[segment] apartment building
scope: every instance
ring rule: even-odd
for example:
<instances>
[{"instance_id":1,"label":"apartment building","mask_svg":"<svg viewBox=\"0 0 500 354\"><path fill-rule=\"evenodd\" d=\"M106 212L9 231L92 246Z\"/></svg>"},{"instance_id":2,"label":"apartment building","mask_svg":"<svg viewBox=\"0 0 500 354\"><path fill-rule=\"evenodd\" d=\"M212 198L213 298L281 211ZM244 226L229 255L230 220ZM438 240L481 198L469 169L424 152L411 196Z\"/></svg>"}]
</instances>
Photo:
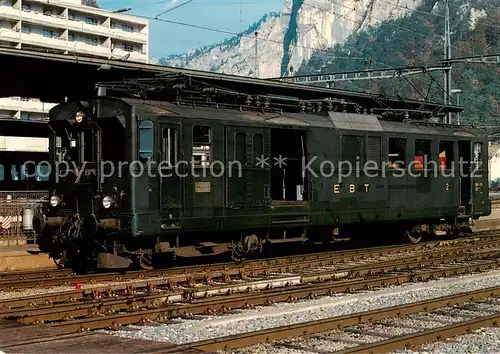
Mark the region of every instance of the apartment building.
<instances>
[{"instance_id":1,"label":"apartment building","mask_svg":"<svg viewBox=\"0 0 500 354\"><path fill-rule=\"evenodd\" d=\"M106 10L81 4L81 0L0 0L0 46L72 55L76 53L104 58L125 60L143 63L148 63L148 53L149 25L148 20L126 14ZM2 97L0 101L0 119L13 118L28 120L39 120L47 118L47 113L55 104L41 102L37 99L20 97Z\"/></svg>"}]
</instances>

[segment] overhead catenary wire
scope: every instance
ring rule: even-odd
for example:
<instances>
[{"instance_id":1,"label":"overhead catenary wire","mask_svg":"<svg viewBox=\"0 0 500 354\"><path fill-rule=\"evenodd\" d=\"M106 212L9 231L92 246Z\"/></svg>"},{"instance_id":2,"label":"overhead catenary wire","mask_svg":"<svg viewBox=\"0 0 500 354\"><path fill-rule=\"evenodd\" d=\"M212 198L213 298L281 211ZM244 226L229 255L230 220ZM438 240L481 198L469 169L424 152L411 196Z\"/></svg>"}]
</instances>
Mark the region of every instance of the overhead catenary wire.
<instances>
[{"instance_id":1,"label":"overhead catenary wire","mask_svg":"<svg viewBox=\"0 0 500 354\"><path fill-rule=\"evenodd\" d=\"M403 9L413 13L417 13L424 14L440 18L444 18L444 15L418 9L412 9L401 5L391 1L385 0L378 0L378 1L395 6L395 7ZM134 10L156 5L159 5L171 2L173 0L161 0L158 1L137 5L130 8L130 10ZM492 24L486 23L483 21L479 21L475 26L480 26L500 29L500 26ZM240 6L244 3L250 4L255 3L268 3L268 0L258 1L253 0L249 1L240 0L241 2ZM217 3L221 4L225 2L221 1L212 0L208 1L196 1L201 4L213 3ZM449 7L460 8L460 6L452 3L451 2ZM174 6L176 7L167 9L168 12L172 11L181 6Z\"/></svg>"},{"instance_id":2,"label":"overhead catenary wire","mask_svg":"<svg viewBox=\"0 0 500 354\"><path fill-rule=\"evenodd\" d=\"M429 38L428 34L421 33L416 31L409 28L400 26L391 22L387 22L388 25L409 32L413 33L423 38ZM337 2L334 0L328 0L328 1L341 7L359 13L357 9L349 7ZM330 12L326 9L320 8L316 6L304 2L304 5L317 9L324 12ZM386 19L382 19L371 15L371 18L382 22L387 20ZM455 46L452 45L452 47L462 53L464 52L464 50ZM349 19L351 21L355 23L357 23L356 21ZM343 15L337 13L338 17Z\"/></svg>"},{"instance_id":3,"label":"overhead catenary wire","mask_svg":"<svg viewBox=\"0 0 500 354\"><path fill-rule=\"evenodd\" d=\"M147 16L138 16L140 17L172 24L185 26L198 29L214 31L220 33L250 38L254 40L255 39L254 35L235 32L233 31L210 27L201 25L197 25L176 21ZM339 56L332 56L328 56L333 59L349 59L366 60L365 57ZM314 50L320 52L326 52L329 54L332 52L329 50L320 49L301 45L294 44L295 47L304 48ZM282 41L272 40L268 38L261 37L260 40L276 43L282 45L283 43ZM380 63L390 68L391 66L384 63ZM351 85L358 89L365 90L361 88ZM349 18L348 20L355 22ZM316 6L311 6L314 8Z\"/></svg>"},{"instance_id":4,"label":"overhead catenary wire","mask_svg":"<svg viewBox=\"0 0 500 354\"><path fill-rule=\"evenodd\" d=\"M191 24L179 21L176 21L159 18L161 16L180 7L192 2L194 0L187 0L187 1L166 10L156 15L155 17L142 15L136 15L136 16L151 20L155 20L167 23L205 30L241 37L245 37L254 39L254 36L240 32L200 25ZM307 49L327 54L330 59L342 59L365 60L367 59L364 57L342 56L336 56L330 55L331 51L330 49L324 49L302 45L292 44L293 47ZM391 26L411 32L424 38L428 38L428 35L395 24L389 23ZM283 41L272 40L272 39L261 37L259 40L283 45ZM355 12L359 12L354 8L349 7L332 0L328 0L330 2ZM325 12L330 12L327 10L304 2L303 5ZM355 21L342 14L336 13L336 15L346 19L354 23L358 24L358 21ZM152 4L165 3L165 1L161 1L149 4L145 4L142 6L147 6ZM391 66L386 63L380 62L376 62L390 68ZM455 49L463 53L464 51L458 47L452 46ZM383 20L372 16L375 20L383 21ZM384 2L392 4L391 2L384 0ZM409 10L406 7L398 6Z\"/></svg>"},{"instance_id":5,"label":"overhead catenary wire","mask_svg":"<svg viewBox=\"0 0 500 354\"><path fill-rule=\"evenodd\" d=\"M150 20L154 20L162 22L194 28L211 31L219 33L231 35L239 37L245 37L254 39L254 36L250 34L244 34L244 31L237 32L230 30L200 25L191 24L183 22L170 20L159 18L159 17L176 9L182 6L184 6L194 1L195 0L188 0L178 5L170 8L160 13L153 17L144 15L133 15L138 17ZM332 51L328 49L324 49L302 45L294 45L294 47L302 48L325 53L332 59L342 59L363 60L367 59L364 57L342 56L335 56L329 55ZM129 9L132 10L143 7L165 3L171 0L165 0L139 5ZM270 42L282 45L283 41L272 40L272 39L262 37L258 40L263 41ZM385 63L376 62L390 68L391 66ZM240 8L240 16L242 16L242 8ZM207 1L197 2L200 3L207 3ZM243 0L241 0L240 6L242 6ZM212 3L217 1L208 1Z\"/></svg>"},{"instance_id":6,"label":"overhead catenary wire","mask_svg":"<svg viewBox=\"0 0 500 354\"><path fill-rule=\"evenodd\" d=\"M194 1L195 0L188 0L184 2L173 7L167 9L160 13L155 16L157 18L163 15L175 10L188 4Z\"/></svg>"},{"instance_id":7,"label":"overhead catenary wire","mask_svg":"<svg viewBox=\"0 0 500 354\"><path fill-rule=\"evenodd\" d=\"M333 12L335 15L343 18L357 25L360 25L360 22L352 19L347 16L350 14L341 14L337 12ZM327 9L318 7L314 5L310 4L305 1L304 0L303 5L316 9L322 12L329 13L331 12ZM340 4L332 0L328 0L329 3L333 3L340 6L341 7L351 10L350 13L358 11L354 8L351 8L346 6L342 4ZM373 61L373 63L378 63L383 65L387 67L387 68L391 68L391 65L378 61ZM425 38L429 36L418 32L413 31L411 31ZM300 47L299 45L293 44L291 45L293 46ZM399 26L395 25L399 28L406 29L403 27ZM376 18L372 16L372 18L378 19ZM377 20L384 21L380 19L379 19ZM338 58L341 59L343 58Z\"/></svg>"},{"instance_id":8,"label":"overhead catenary wire","mask_svg":"<svg viewBox=\"0 0 500 354\"><path fill-rule=\"evenodd\" d=\"M428 38L428 35L412 30L408 28L404 27L388 22L389 25L411 32L424 38ZM327 1L334 4L346 9L351 10L351 13L359 11L354 8L349 7L332 0ZM321 8L310 4L304 1L303 5L316 9L323 12L330 13L330 9ZM346 16L349 14L341 14L335 11L334 14L356 24L360 23ZM397 94L403 87L397 89L391 84L392 88ZM371 16L371 17L380 21L384 21L384 20ZM461 48L455 47L455 48L462 52ZM411 81L406 81L409 82Z\"/></svg>"},{"instance_id":9,"label":"overhead catenary wire","mask_svg":"<svg viewBox=\"0 0 500 354\"><path fill-rule=\"evenodd\" d=\"M136 17L163 22L171 24L189 27L203 30L207 30L220 33L225 34L244 37L254 39L255 38L253 34L246 34L229 30L200 25L197 25L183 22L164 19L149 16L141 15L135 15ZM303 45L296 45L301 48L308 49L321 52L331 53L330 50L312 47L307 46ZM340 56L339 56L333 58L344 59L364 60L367 58L363 57ZM267 38L262 37L258 40L263 41L270 42L282 45L283 41L274 40Z\"/></svg>"},{"instance_id":10,"label":"overhead catenary wire","mask_svg":"<svg viewBox=\"0 0 500 354\"><path fill-rule=\"evenodd\" d=\"M253 35L227 30L200 25L195 25L178 21L175 21L158 18L161 15L192 2L194 0L188 0L159 14L154 18L147 16L138 16L145 18L158 21L200 29L213 31L221 33L243 37L254 38ZM301 45L296 44L292 44L292 46L302 48L310 49L319 52L326 53L330 58L335 59L367 60L365 57L341 56L332 56L330 50L328 50ZM394 4L389 1L383 0L382 1L405 9L410 11L421 12L439 17L443 17L442 15L434 14L428 12L417 10L409 9L405 7ZM390 24L398 28L409 31L427 39L428 35L403 27L396 25ZM283 41L272 40L268 38L260 37L261 41L273 42L279 44L283 44ZM340 6L356 12L358 11L354 8L347 7L332 0L330 1ZM323 11L329 11L326 9L322 9L310 4L304 3L304 5ZM343 17L355 23L358 23L342 14L336 13L337 16ZM452 46L454 48L462 52L464 51L459 48ZM384 63L378 62L387 67L392 67ZM240 7L243 1L243 0L241 0Z\"/></svg>"}]
</instances>

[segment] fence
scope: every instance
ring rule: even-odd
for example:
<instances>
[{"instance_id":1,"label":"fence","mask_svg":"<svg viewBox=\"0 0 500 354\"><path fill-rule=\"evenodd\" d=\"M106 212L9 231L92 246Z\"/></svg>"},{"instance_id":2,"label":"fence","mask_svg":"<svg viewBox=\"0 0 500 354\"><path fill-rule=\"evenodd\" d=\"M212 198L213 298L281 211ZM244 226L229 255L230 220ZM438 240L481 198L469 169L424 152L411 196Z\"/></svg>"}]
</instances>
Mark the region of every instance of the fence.
<instances>
[{"instance_id":1,"label":"fence","mask_svg":"<svg viewBox=\"0 0 500 354\"><path fill-rule=\"evenodd\" d=\"M36 237L32 224L34 212L47 203L48 191L0 191L0 246L21 245L29 243L34 243Z\"/></svg>"}]
</instances>

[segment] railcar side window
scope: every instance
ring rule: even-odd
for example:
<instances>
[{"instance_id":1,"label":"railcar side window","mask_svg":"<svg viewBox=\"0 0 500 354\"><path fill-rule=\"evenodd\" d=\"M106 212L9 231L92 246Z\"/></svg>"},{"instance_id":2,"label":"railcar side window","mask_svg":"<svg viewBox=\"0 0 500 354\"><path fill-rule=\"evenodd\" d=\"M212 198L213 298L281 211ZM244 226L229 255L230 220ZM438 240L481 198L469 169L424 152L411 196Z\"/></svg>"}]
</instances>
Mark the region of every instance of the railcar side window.
<instances>
[{"instance_id":1,"label":"railcar side window","mask_svg":"<svg viewBox=\"0 0 500 354\"><path fill-rule=\"evenodd\" d=\"M259 133L255 133L253 136L253 154L255 159L257 158L261 158L261 157L263 154L263 135Z\"/></svg>"},{"instance_id":2,"label":"railcar side window","mask_svg":"<svg viewBox=\"0 0 500 354\"><path fill-rule=\"evenodd\" d=\"M154 126L153 121L146 120L141 122L139 126L139 157L144 159L148 159L153 156Z\"/></svg>"},{"instance_id":3,"label":"railcar side window","mask_svg":"<svg viewBox=\"0 0 500 354\"><path fill-rule=\"evenodd\" d=\"M11 165L11 179L12 181L16 181L19 180L19 171L17 170L17 166L13 165Z\"/></svg>"},{"instance_id":4,"label":"railcar side window","mask_svg":"<svg viewBox=\"0 0 500 354\"><path fill-rule=\"evenodd\" d=\"M480 169L482 168L483 154L483 143L479 142L475 142L474 144L473 153L473 169L475 170Z\"/></svg>"},{"instance_id":5,"label":"railcar side window","mask_svg":"<svg viewBox=\"0 0 500 354\"><path fill-rule=\"evenodd\" d=\"M50 170L48 165L42 164L38 165L37 166L36 172L35 176L37 181L48 181L49 179Z\"/></svg>"},{"instance_id":6,"label":"railcar side window","mask_svg":"<svg viewBox=\"0 0 500 354\"><path fill-rule=\"evenodd\" d=\"M166 163L169 167L173 166L177 163L178 157L178 137L177 130L173 128L163 128L162 135L162 163L164 164Z\"/></svg>"},{"instance_id":7,"label":"railcar side window","mask_svg":"<svg viewBox=\"0 0 500 354\"><path fill-rule=\"evenodd\" d=\"M452 141L440 141L439 144L439 168L442 169L452 169L454 158L454 142Z\"/></svg>"},{"instance_id":8,"label":"railcar side window","mask_svg":"<svg viewBox=\"0 0 500 354\"><path fill-rule=\"evenodd\" d=\"M344 135L341 138L342 146L341 144L342 158L342 162L349 162L354 169L356 166L356 162L359 161L360 165L363 164L363 152L364 150L363 137L360 136Z\"/></svg>"},{"instance_id":9,"label":"railcar side window","mask_svg":"<svg viewBox=\"0 0 500 354\"><path fill-rule=\"evenodd\" d=\"M414 166L415 169L424 169L427 164L431 159L431 140L415 139Z\"/></svg>"},{"instance_id":10,"label":"railcar side window","mask_svg":"<svg viewBox=\"0 0 500 354\"><path fill-rule=\"evenodd\" d=\"M2 164L0 164L0 181L4 181L5 179L5 174L4 165Z\"/></svg>"},{"instance_id":11,"label":"railcar side window","mask_svg":"<svg viewBox=\"0 0 500 354\"><path fill-rule=\"evenodd\" d=\"M26 177L28 173L27 170L27 166L24 164L20 166L20 179L22 180L24 180L28 177Z\"/></svg>"},{"instance_id":12,"label":"railcar side window","mask_svg":"<svg viewBox=\"0 0 500 354\"><path fill-rule=\"evenodd\" d=\"M406 139L402 138L389 138L388 155L389 168L404 168L406 165Z\"/></svg>"},{"instance_id":13,"label":"railcar side window","mask_svg":"<svg viewBox=\"0 0 500 354\"><path fill-rule=\"evenodd\" d=\"M367 146L367 161L370 161L370 164L376 163L377 168L381 168L381 138L379 137L368 137Z\"/></svg>"},{"instance_id":14,"label":"railcar side window","mask_svg":"<svg viewBox=\"0 0 500 354\"><path fill-rule=\"evenodd\" d=\"M212 132L210 127L206 126L193 126L193 156L194 164L200 166L210 166L210 149L212 138Z\"/></svg>"},{"instance_id":15,"label":"railcar side window","mask_svg":"<svg viewBox=\"0 0 500 354\"><path fill-rule=\"evenodd\" d=\"M242 165L246 165L246 140L245 142L246 134L243 132L237 132L235 135L235 146L234 159Z\"/></svg>"}]
</instances>

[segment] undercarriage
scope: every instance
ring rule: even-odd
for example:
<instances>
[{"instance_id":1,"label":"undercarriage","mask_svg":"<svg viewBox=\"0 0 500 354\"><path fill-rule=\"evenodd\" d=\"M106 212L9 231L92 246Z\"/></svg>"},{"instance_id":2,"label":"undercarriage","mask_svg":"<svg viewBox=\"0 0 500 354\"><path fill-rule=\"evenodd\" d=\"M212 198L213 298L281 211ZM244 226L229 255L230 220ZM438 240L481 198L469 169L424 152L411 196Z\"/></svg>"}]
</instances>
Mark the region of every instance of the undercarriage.
<instances>
[{"instance_id":1,"label":"undercarriage","mask_svg":"<svg viewBox=\"0 0 500 354\"><path fill-rule=\"evenodd\" d=\"M117 231L100 227L102 223L85 222L77 217L61 219L59 227L46 228L39 238L39 244L53 259L58 267L67 267L83 271L99 269L137 269L152 270L167 259L170 266L180 259L195 259L202 260L218 256L238 262L262 256L268 249L280 249L287 245L332 244L347 240L351 240L360 244L376 240L391 239L397 242L416 244L430 238L441 237L452 238L461 237L472 232L468 218L457 218L439 221L438 223L397 223L381 225L361 225L306 227L300 227L284 229L280 228L259 232L257 231L245 234L213 234L202 241L185 244L180 244L179 239L194 240L194 235L178 234L167 237L162 236L133 238L128 235L121 234Z\"/></svg>"}]
</instances>

